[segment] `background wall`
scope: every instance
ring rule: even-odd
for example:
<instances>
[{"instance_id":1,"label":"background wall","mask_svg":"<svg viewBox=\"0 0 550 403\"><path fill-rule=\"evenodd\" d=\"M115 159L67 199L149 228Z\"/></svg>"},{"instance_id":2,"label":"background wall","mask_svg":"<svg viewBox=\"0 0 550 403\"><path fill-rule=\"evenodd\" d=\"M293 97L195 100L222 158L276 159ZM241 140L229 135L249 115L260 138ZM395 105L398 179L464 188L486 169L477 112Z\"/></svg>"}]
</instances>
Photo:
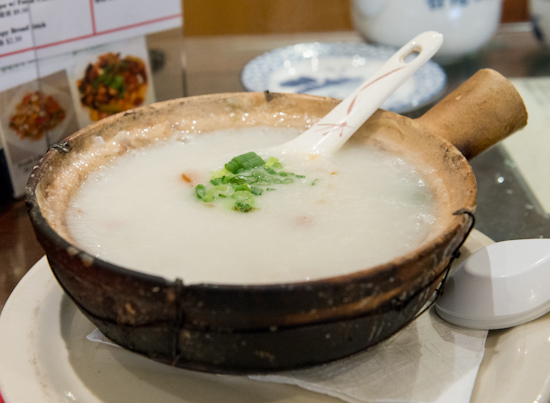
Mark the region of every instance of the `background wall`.
<instances>
[{"instance_id":1,"label":"background wall","mask_svg":"<svg viewBox=\"0 0 550 403\"><path fill-rule=\"evenodd\" d=\"M182 0L184 9L184 31L187 36L271 33L315 32L328 31L343 31L352 29L349 12L350 6L350 0ZM504 0L502 22L516 22L528 20L528 13L527 0Z\"/></svg>"}]
</instances>

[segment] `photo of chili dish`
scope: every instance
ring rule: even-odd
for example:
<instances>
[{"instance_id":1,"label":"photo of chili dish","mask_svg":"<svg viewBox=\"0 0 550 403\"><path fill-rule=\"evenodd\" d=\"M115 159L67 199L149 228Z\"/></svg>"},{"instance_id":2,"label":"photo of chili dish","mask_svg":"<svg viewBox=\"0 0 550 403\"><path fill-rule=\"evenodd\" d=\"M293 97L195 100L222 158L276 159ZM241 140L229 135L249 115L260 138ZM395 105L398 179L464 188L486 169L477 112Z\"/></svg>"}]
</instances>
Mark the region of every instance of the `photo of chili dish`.
<instances>
[{"instance_id":1,"label":"photo of chili dish","mask_svg":"<svg viewBox=\"0 0 550 403\"><path fill-rule=\"evenodd\" d=\"M121 59L120 53L108 52L99 56L96 62L88 64L83 78L77 81L81 104L89 110L89 116L92 121L97 121L113 114L127 110L140 105L144 102L147 91L148 82L145 64L142 59L129 55Z\"/></svg>"},{"instance_id":2,"label":"photo of chili dish","mask_svg":"<svg viewBox=\"0 0 550 403\"><path fill-rule=\"evenodd\" d=\"M25 95L15 108L15 112L10 116L9 125L10 129L14 130L20 139L27 139L33 141L37 141L43 138L46 131L51 130L59 125L66 117L66 112L59 103L53 96L45 94L39 91L33 91Z\"/></svg>"}]
</instances>

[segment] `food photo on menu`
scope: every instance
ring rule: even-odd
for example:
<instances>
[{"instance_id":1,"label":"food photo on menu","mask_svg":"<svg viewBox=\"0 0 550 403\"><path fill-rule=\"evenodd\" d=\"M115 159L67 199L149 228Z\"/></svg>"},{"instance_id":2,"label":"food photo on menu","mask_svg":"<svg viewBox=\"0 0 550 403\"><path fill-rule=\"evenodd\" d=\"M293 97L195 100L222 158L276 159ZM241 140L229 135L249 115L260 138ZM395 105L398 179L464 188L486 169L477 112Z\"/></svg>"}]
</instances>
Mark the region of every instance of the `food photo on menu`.
<instances>
[{"instance_id":1,"label":"food photo on menu","mask_svg":"<svg viewBox=\"0 0 550 403\"><path fill-rule=\"evenodd\" d=\"M38 81L29 81L15 86L0 93L0 130L7 161L10 165L10 179L15 197L23 195L26 181L33 167L47 150L49 144L56 143L78 129L66 71L62 70L44 76Z\"/></svg>"},{"instance_id":2,"label":"food photo on menu","mask_svg":"<svg viewBox=\"0 0 550 403\"><path fill-rule=\"evenodd\" d=\"M152 103L156 101L151 75L151 70L146 42L144 37L137 37L83 50L76 55L72 66L68 68L69 77L74 109L81 128L107 117L130 109Z\"/></svg>"},{"instance_id":3,"label":"food photo on menu","mask_svg":"<svg viewBox=\"0 0 550 403\"><path fill-rule=\"evenodd\" d=\"M147 44L144 35L86 48L59 57L45 60L40 63L40 80L35 81L37 71L29 66L25 71L21 66L18 75L27 75L28 79L21 79L21 83L0 92L0 121L2 141L6 156L13 193L17 197L23 195L25 183L33 167L50 144L54 144L79 129L112 115L156 101L152 80Z\"/></svg>"},{"instance_id":4,"label":"food photo on menu","mask_svg":"<svg viewBox=\"0 0 550 403\"><path fill-rule=\"evenodd\" d=\"M99 56L95 62L87 65L83 77L77 81L81 105L89 110L89 116L92 121L97 121L108 116L139 106L144 103L148 85L148 77L144 61L138 57L130 55L122 57L120 53L109 52Z\"/></svg>"},{"instance_id":5,"label":"food photo on menu","mask_svg":"<svg viewBox=\"0 0 550 403\"><path fill-rule=\"evenodd\" d=\"M31 141L37 141L44 137L46 131L50 131L59 125L66 118L66 112L55 97L40 91L33 91L26 94L16 106L14 113L10 117L9 126L17 135L22 140L27 139Z\"/></svg>"}]
</instances>

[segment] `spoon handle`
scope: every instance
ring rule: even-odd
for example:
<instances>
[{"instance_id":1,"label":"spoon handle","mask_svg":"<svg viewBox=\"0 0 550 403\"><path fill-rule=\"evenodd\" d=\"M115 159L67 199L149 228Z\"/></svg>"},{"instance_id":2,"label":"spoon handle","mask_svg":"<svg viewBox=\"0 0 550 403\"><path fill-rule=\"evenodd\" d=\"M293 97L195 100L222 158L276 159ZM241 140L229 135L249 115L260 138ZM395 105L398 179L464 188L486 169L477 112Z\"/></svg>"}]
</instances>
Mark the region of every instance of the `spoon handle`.
<instances>
[{"instance_id":1,"label":"spoon handle","mask_svg":"<svg viewBox=\"0 0 550 403\"><path fill-rule=\"evenodd\" d=\"M443 38L440 33L433 31L428 31L417 36L395 53L373 76L368 79L349 95L335 108L319 121L301 135L282 146L283 149L314 154L329 154L338 150L349 138L379 107L396 89L408 79L426 62L434 55L442 44ZM410 56L417 56L411 61L405 61Z\"/></svg>"}]
</instances>

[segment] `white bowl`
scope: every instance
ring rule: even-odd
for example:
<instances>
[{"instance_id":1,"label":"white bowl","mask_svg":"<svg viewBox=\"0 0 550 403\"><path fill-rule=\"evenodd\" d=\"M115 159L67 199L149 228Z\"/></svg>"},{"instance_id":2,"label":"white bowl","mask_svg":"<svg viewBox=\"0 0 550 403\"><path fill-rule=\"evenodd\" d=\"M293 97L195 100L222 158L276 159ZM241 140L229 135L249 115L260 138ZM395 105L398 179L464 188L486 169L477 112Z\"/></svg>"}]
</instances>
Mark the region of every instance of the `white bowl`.
<instances>
[{"instance_id":1,"label":"white bowl","mask_svg":"<svg viewBox=\"0 0 550 403\"><path fill-rule=\"evenodd\" d=\"M444 43L434 59L441 63L452 61L476 50L488 42L496 30L500 22L502 7L502 0L485 0L481 1L463 0L352 0L352 8L351 12L354 28L368 41L393 46L401 46L414 36L426 30L434 30L442 33L444 37Z\"/></svg>"}]
</instances>

